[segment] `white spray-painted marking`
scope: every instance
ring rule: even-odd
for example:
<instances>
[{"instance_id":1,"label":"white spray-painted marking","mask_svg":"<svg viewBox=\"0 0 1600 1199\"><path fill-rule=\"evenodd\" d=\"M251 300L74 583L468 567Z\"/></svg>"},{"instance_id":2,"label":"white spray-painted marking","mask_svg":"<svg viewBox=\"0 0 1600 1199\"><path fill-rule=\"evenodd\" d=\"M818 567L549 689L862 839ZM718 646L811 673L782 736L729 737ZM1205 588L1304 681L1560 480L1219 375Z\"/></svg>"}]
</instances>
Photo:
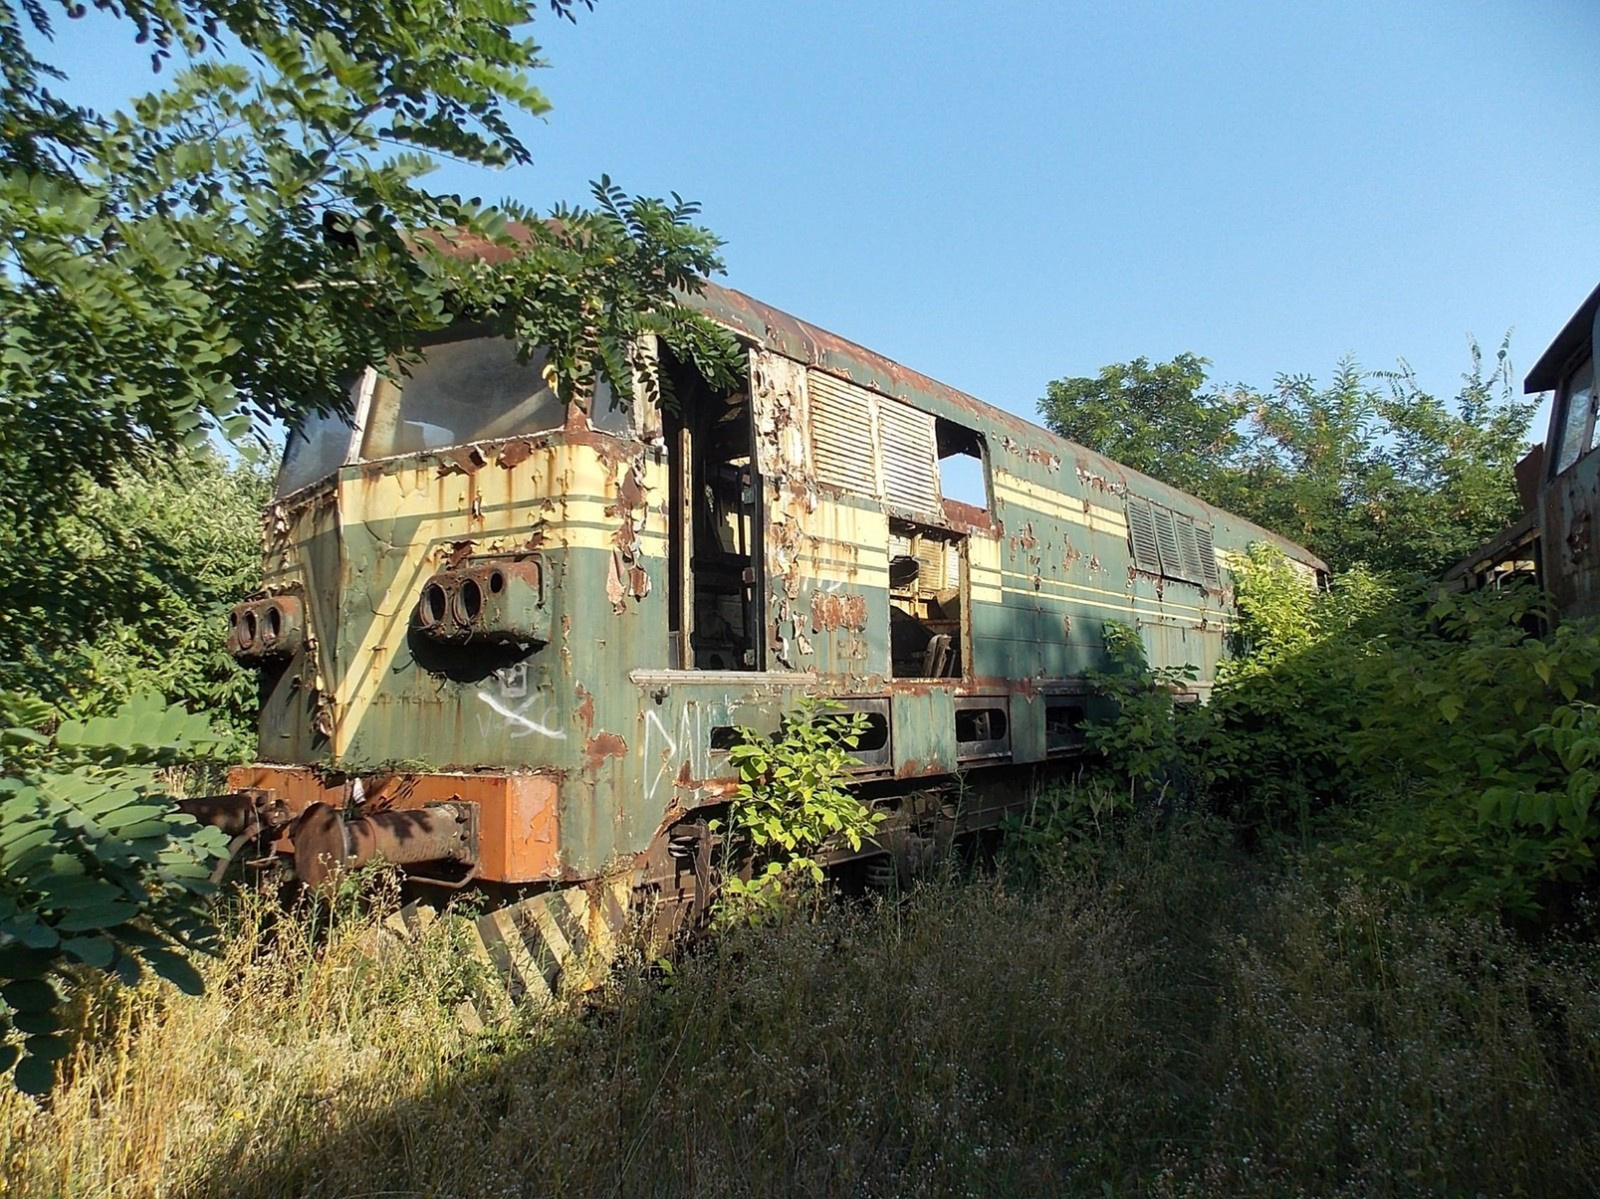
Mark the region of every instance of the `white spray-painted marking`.
<instances>
[{"instance_id":1,"label":"white spray-painted marking","mask_svg":"<svg viewBox=\"0 0 1600 1199\"><path fill-rule=\"evenodd\" d=\"M508 706L487 692L481 690L477 692L479 699L504 718L524 731L511 733L513 738L534 734L557 740L564 740L567 735L564 731L553 729ZM546 715L541 704L540 715Z\"/></svg>"},{"instance_id":2,"label":"white spray-painted marking","mask_svg":"<svg viewBox=\"0 0 1600 1199\"><path fill-rule=\"evenodd\" d=\"M665 744L668 751L655 773L649 780L646 787L646 800L652 800L662 778L668 771L677 752L677 744L667 732L659 718L653 710L647 710L645 714L647 727L642 749L647 767L651 759L653 741L658 736Z\"/></svg>"}]
</instances>

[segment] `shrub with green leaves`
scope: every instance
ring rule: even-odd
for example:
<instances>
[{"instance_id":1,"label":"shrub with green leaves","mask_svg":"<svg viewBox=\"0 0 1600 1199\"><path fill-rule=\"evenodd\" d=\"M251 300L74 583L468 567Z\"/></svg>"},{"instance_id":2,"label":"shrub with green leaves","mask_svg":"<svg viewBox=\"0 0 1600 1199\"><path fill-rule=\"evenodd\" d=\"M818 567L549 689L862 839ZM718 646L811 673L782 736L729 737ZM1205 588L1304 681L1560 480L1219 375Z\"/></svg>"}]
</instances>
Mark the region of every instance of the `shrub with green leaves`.
<instances>
[{"instance_id":1,"label":"shrub with green leaves","mask_svg":"<svg viewBox=\"0 0 1600 1199\"><path fill-rule=\"evenodd\" d=\"M1239 613L1234 658L1225 663L1206 708L1175 706L1172 693L1187 673L1149 668L1133 630L1107 626L1112 668L1097 681L1118 706L1114 717L1090 725L1089 741L1130 794L1190 794L1227 819L1248 842L1290 831L1308 839L1321 813L1336 813L1343 862L1359 874L1398 880L1447 905L1541 921L1558 918L1578 887L1594 878L1600 834L1600 623L1570 620L1541 636L1549 615L1545 598L1530 588L1439 596L1436 590L1353 569L1319 592L1269 547L1257 547L1235 567ZM1093 789L1055 797L1031 828L1070 848L1079 844L1088 805L1105 789L1101 779Z\"/></svg>"},{"instance_id":2,"label":"shrub with green leaves","mask_svg":"<svg viewBox=\"0 0 1600 1199\"><path fill-rule=\"evenodd\" d=\"M729 865L749 857L749 878L729 869L722 887L721 914L724 919L760 921L778 913L785 880L820 882L824 873L819 859L829 845L843 845L857 851L885 818L883 813L870 811L847 787L849 764L867 726L866 716L827 699L805 698L788 714L777 732L769 736L741 726L739 743L730 750L730 759L739 771L739 781L725 824Z\"/></svg>"},{"instance_id":3,"label":"shrub with green leaves","mask_svg":"<svg viewBox=\"0 0 1600 1199\"><path fill-rule=\"evenodd\" d=\"M134 695L153 690L208 718L233 737L230 752L238 756L251 749L257 702L256 679L228 656L225 647L228 608L258 585L260 568L260 515L270 493L270 477L248 463L229 464L213 451L181 452L156 466L117 468L110 485L82 483L74 506L47 528L26 535L11 526L0 531L0 689L37 695L70 716L107 714Z\"/></svg>"},{"instance_id":4,"label":"shrub with green leaves","mask_svg":"<svg viewBox=\"0 0 1600 1199\"><path fill-rule=\"evenodd\" d=\"M1203 792L1207 783L1205 757L1196 751L1196 738L1204 734L1205 724L1194 705L1179 700L1198 675L1192 666L1151 667L1141 636L1134 627L1110 620L1103 627L1110 668L1090 676L1097 689L1113 701L1115 714L1108 719L1090 721L1086 727L1086 745L1126 776L1133 791L1163 803L1179 796Z\"/></svg>"},{"instance_id":5,"label":"shrub with green leaves","mask_svg":"<svg viewBox=\"0 0 1600 1199\"><path fill-rule=\"evenodd\" d=\"M208 755L223 741L207 720L148 695L131 698L112 716L60 722L51 735L54 714L42 702L0 692L0 1000L0 1070L13 1069L17 1086L35 1093L50 1089L57 1061L69 1051L61 1013L64 995L85 971L102 971L131 983L147 968L193 994L201 983L185 952L207 946L212 929L197 902L211 892L213 866L228 852L225 836L179 811L161 783L161 768Z\"/></svg>"}]
</instances>

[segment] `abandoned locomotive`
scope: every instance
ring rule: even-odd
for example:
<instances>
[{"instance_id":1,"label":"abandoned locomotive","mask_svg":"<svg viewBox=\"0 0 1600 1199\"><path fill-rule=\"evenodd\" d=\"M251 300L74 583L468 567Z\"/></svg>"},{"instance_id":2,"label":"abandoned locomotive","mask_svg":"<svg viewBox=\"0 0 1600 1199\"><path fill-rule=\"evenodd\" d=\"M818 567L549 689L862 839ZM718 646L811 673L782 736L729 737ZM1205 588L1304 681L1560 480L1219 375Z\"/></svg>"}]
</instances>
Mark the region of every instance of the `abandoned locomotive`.
<instances>
[{"instance_id":1,"label":"abandoned locomotive","mask_svg":"<svg viewBox=\"0 0 1600 1199\"><path fill-rule=\"evenodd\" d=\"M431 345L400 386L370 369L353 386L353 419L317 417L293 433L264 526L264 585L233 612L232 651L262 671L259 762L234 771L235 800L211 813L241 836L275 845L310 882L378 855L439 886L498 885L519 901L479 922L497 961L523 989L549 988L571 954L608 936L639 897L679 916L704 906L714 876L708 820L733 785L727 752L738 725L770 730L803 695L830 695L867 718L854 766L862 795L889 815L878 839L860 852L902 860L924 844L997 824L1032 772L1079 752L1108 620L1137 627L1153 664L1195 666L1199 695L1211 685L1233 615L1229 562L1254 542L1271 541L1310 575L1324 567L1301 547L737 292L710 285L686 301L731 331L744 349L744 385L725 395L658 350L677 402L665 407L642 393L618 404L602 387L587 405L564 405L548 387L537 357L519 364L511 341L477 327Z\"/></svg>"}]
</instances>

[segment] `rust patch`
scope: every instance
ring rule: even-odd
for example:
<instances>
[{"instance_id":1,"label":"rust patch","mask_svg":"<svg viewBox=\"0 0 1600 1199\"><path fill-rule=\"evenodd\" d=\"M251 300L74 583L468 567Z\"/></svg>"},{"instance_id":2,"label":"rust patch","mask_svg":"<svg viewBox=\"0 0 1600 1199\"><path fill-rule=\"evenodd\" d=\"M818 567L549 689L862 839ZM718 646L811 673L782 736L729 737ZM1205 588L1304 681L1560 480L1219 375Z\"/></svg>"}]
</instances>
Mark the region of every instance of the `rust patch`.
<instances>
[{"instance_id":1,"label":"rust patch","mask_svg":"<svg viewBox=\"0 0 1600 1199\"><path fill-rule=\"evenodd\" d=\"M1576 563L1587 554L1590 544L1590 512L1582 511L1573 518L1566 542L1570 559Z\"/></svg>"},{"instance_id":2,"label":"rust patch","mask_svg":"<svg viewBox=\"0 0 1600 1199\"><path fill-rule=\"evenodd\" d=\"M578 720L583 729L587 732L593 729L595 714L594 696L580 682L575 684L575 693L579 701L575 711Z\"/></svg>"},{"instance_id":3,"label":"rust patch","mask_svg":"<svg viewBox=\"0 0 1600 1199\"><path fill-rule=\"evenodd\" d=\"M636 462L629 470L619 486L618 499L625 508L632 508L644 505L646 501L646 489L639 471L639 466Z\"/></svg>"},{"instance_id":4,"label":"rust patch","mask_svg":"<svg viewBox=\"0 0 1600 1199\"><path fill-rule=\"evenodd\" d=\"M627 749L626 741L620 734L603 732L590 737L585 744L586 767L592 772L597 771L607 758L620 758L626 755Z\"/></svg>"},{"instance_id":5,"label":"rust patch","mask_svg":"<svg viewBox=\"0 0 1600 1199\"><path fill-rule=\"evenodd\" d=\"M630 586L631 594L637 599L645 598L650 592L651 588L650 579L643 566L635 564L630 571Z\"/></svg>"},{"instance_id":6,"label":"rust patch","mask_svg":"<svg viewBox=\"0 0 1600 1199\"><path fill-rule=\"evenodd\" d=\"M1032 522L1026 523L1020 535L1019 540L1021 546L1026 550L1033 550L1037 544L1037 538L1035 537Z\"/></svg>"},{"instance_id":7,"label":"rust patch","mask_svg":"<svg viewBox=\"0 0 1600 1199\"><path fill-rule=\"evenodd\" d=\"M622 554L614 550L610 558L606 584L607 599L612 606L614 613L621 613L625 611Z\"/></svg>"},{"instance_id":8,"label":"rust patch","mask_svg":"<svg viewBox=\"0 0 1600 1199\"><path fill-rule=\"evenodd\" d=\"M487 464L487 460L481 448L475 445L461 449L443 451L438 469L440 479L455 474L472 474Z\"/></svg>"},{"instance_id":9,"label":"rust patch","mask_svg":"<svg viewBox=\"0 0 1600 1199\"><path fill-rule=\"evenodd\" d=\"M450 550L444 562L444 568L451 570L459 569L472 555L475 547L475 542L470 540L450 542Z\"/></svg>"},{"instance_id":10,"label":"rust patch","mask_svg":"<svg viewBox=\"0 0 1600 1199\"><path fill-rule=\"evenodd\" d=\"M505 469L512 469L526 461L533 453L532 443L525 439L518 439L508 443L501 449L498 459L498 464Z\"/></svg>"},{"instance_id":11,"label":"rust patch","mask_svg":"<svg viewBox=\"0 0 1600 1199\"><path fill-rule=\"evenodd\" d=\"M865 631L867 622L867 608L865 595L843 595L818 591L813 591L811 603L811 629L813 633L829 630Z\"/></svg>"}]
</instances>

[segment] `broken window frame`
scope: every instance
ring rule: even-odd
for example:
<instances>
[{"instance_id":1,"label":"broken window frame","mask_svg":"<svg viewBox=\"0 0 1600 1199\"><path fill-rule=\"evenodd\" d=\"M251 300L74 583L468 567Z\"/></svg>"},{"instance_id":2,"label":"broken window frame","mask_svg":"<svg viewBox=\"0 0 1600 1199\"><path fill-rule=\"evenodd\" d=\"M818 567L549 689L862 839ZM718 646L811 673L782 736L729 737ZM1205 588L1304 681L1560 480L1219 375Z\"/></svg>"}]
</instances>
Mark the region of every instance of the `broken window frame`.
<instances>
[{"instance_id":1,"label":"broken window frame","mask_svg":"<svg viewBox=\"0 0 1600 1199\"><path fill-rule=\"evenodd\" d=\"M935 417L935 449L936 483L941 505L954 503L989 517L993 510L993 486L988 442L982 433L965 425L940 417ZM957 495L947 494L945 463L953 459L969 457L977 461L982 492L981 503L974 503ZM976 451L958 445L959 442L969 443Z\"/></svg>"},{"instance_id":2,"label":"broken window frame","mask_svg":"<svg viewBox=\"0 0 1600 1199\"><path fill-rule=\"evenodd\" d=\"M358 461L373 462L426 455L470 445L499 442L521 437L548 435L566 427L573 405L560 401L559 395L546 384L514 408L495 415L491 424L483 424L470 433L427 422L405 421L407 394L413 380L397 360L390 363L387 372L379 372L359 422L361 436L357 447ZM401 448L369 446L378 412L392 408L398 423L418 423L447 430L449 439ZM514 341L496 330L477 325L455 327L447 335L429 339L419 347L425 366L428 352L442 346L465 347L477 342L508 342L515 349ZM541 395L549 396L549 416L534 423L532 410L521 419L513 419L519 410L526 407ZM519 364L520 369L538 371L539 351L528 362Z\"/></svg>"},{"instance_id":3,"label":"broken window frame","mask_svg":"<svg viewBox=\"0 0 1600 1199\"><path fill-rule=\"evenodd\" d=\"M927 681L955 684L973 676L970 589L969 536L936 525L895 517L889 522L891 579L886 598L889 611L890 639L890 676L898 681ZM899 537L908 539L911 558L924 565L927 561L918 551L923 540L930 538L941 545L945 586L937 588L938 593L955 591L958 614L953 620L946 616L931 617L913 610L919 602L938 603L931 588L926 600L922 600L921 567L908 586L896 587L893 581L894 560L893 539ZM954 635L956 643L947 645L948 660L938 672L899 673L895 668L894 643L895 611L925 631L934 630L923 650L925 662L934 637ZM953 587L948 573L953 548L956 573Z\"/></svg>"},{"instance_id":4,"label":"broken window frame","mask_svg":"<svg viewBox=\"0 0 1600 1199\"><path fill-rule=\"evenodd\" d=\"M274 488L274 500L280 500L323 482L337 473L344 466L356 461L364 435L365 419L378 374L371 368L365 368L351 384L352 413L349 417L327 412L308 413L287 435ZM335 437L341 425L345 431L344 447L335 462L319 463L316 475L300 478L291 475L296 463L295 442L296 437L309 448L312 440L304 434L308 425L323 423L327 425L316 433L319 438Z\"/></svg>"},{"instance_id":5,"label":"broken window frame","mask_svg":"<svg viewBox=\"0 0 1600 1199\"><path fill-rule=\"evenodd\" d=\"M677 370L678 403L672 412L661 412L662 434L669 473L669 600L668 621L669 669L690 674L728 674L740 677L763 672L777 655L768 653L765 584L766 517L763 476L760 471L749 361L743 390L730 396L713 397L690 365L672 362L665 355L659 360L661 371ZM731 555L719 550L719 557L743 557L740 598L746 657L739 661L701 664L700 655L709 653L701 635L700 600L718 594L729 595L708 585L704 559L696 566L696 551L706 530L695 525L702 500L709 498L705 473L708 440L732 408L741 408L747 451L735 509L742 510L744 553ZM714 404L719 415L712 421Z\"/></svg>"}]
</instances>

